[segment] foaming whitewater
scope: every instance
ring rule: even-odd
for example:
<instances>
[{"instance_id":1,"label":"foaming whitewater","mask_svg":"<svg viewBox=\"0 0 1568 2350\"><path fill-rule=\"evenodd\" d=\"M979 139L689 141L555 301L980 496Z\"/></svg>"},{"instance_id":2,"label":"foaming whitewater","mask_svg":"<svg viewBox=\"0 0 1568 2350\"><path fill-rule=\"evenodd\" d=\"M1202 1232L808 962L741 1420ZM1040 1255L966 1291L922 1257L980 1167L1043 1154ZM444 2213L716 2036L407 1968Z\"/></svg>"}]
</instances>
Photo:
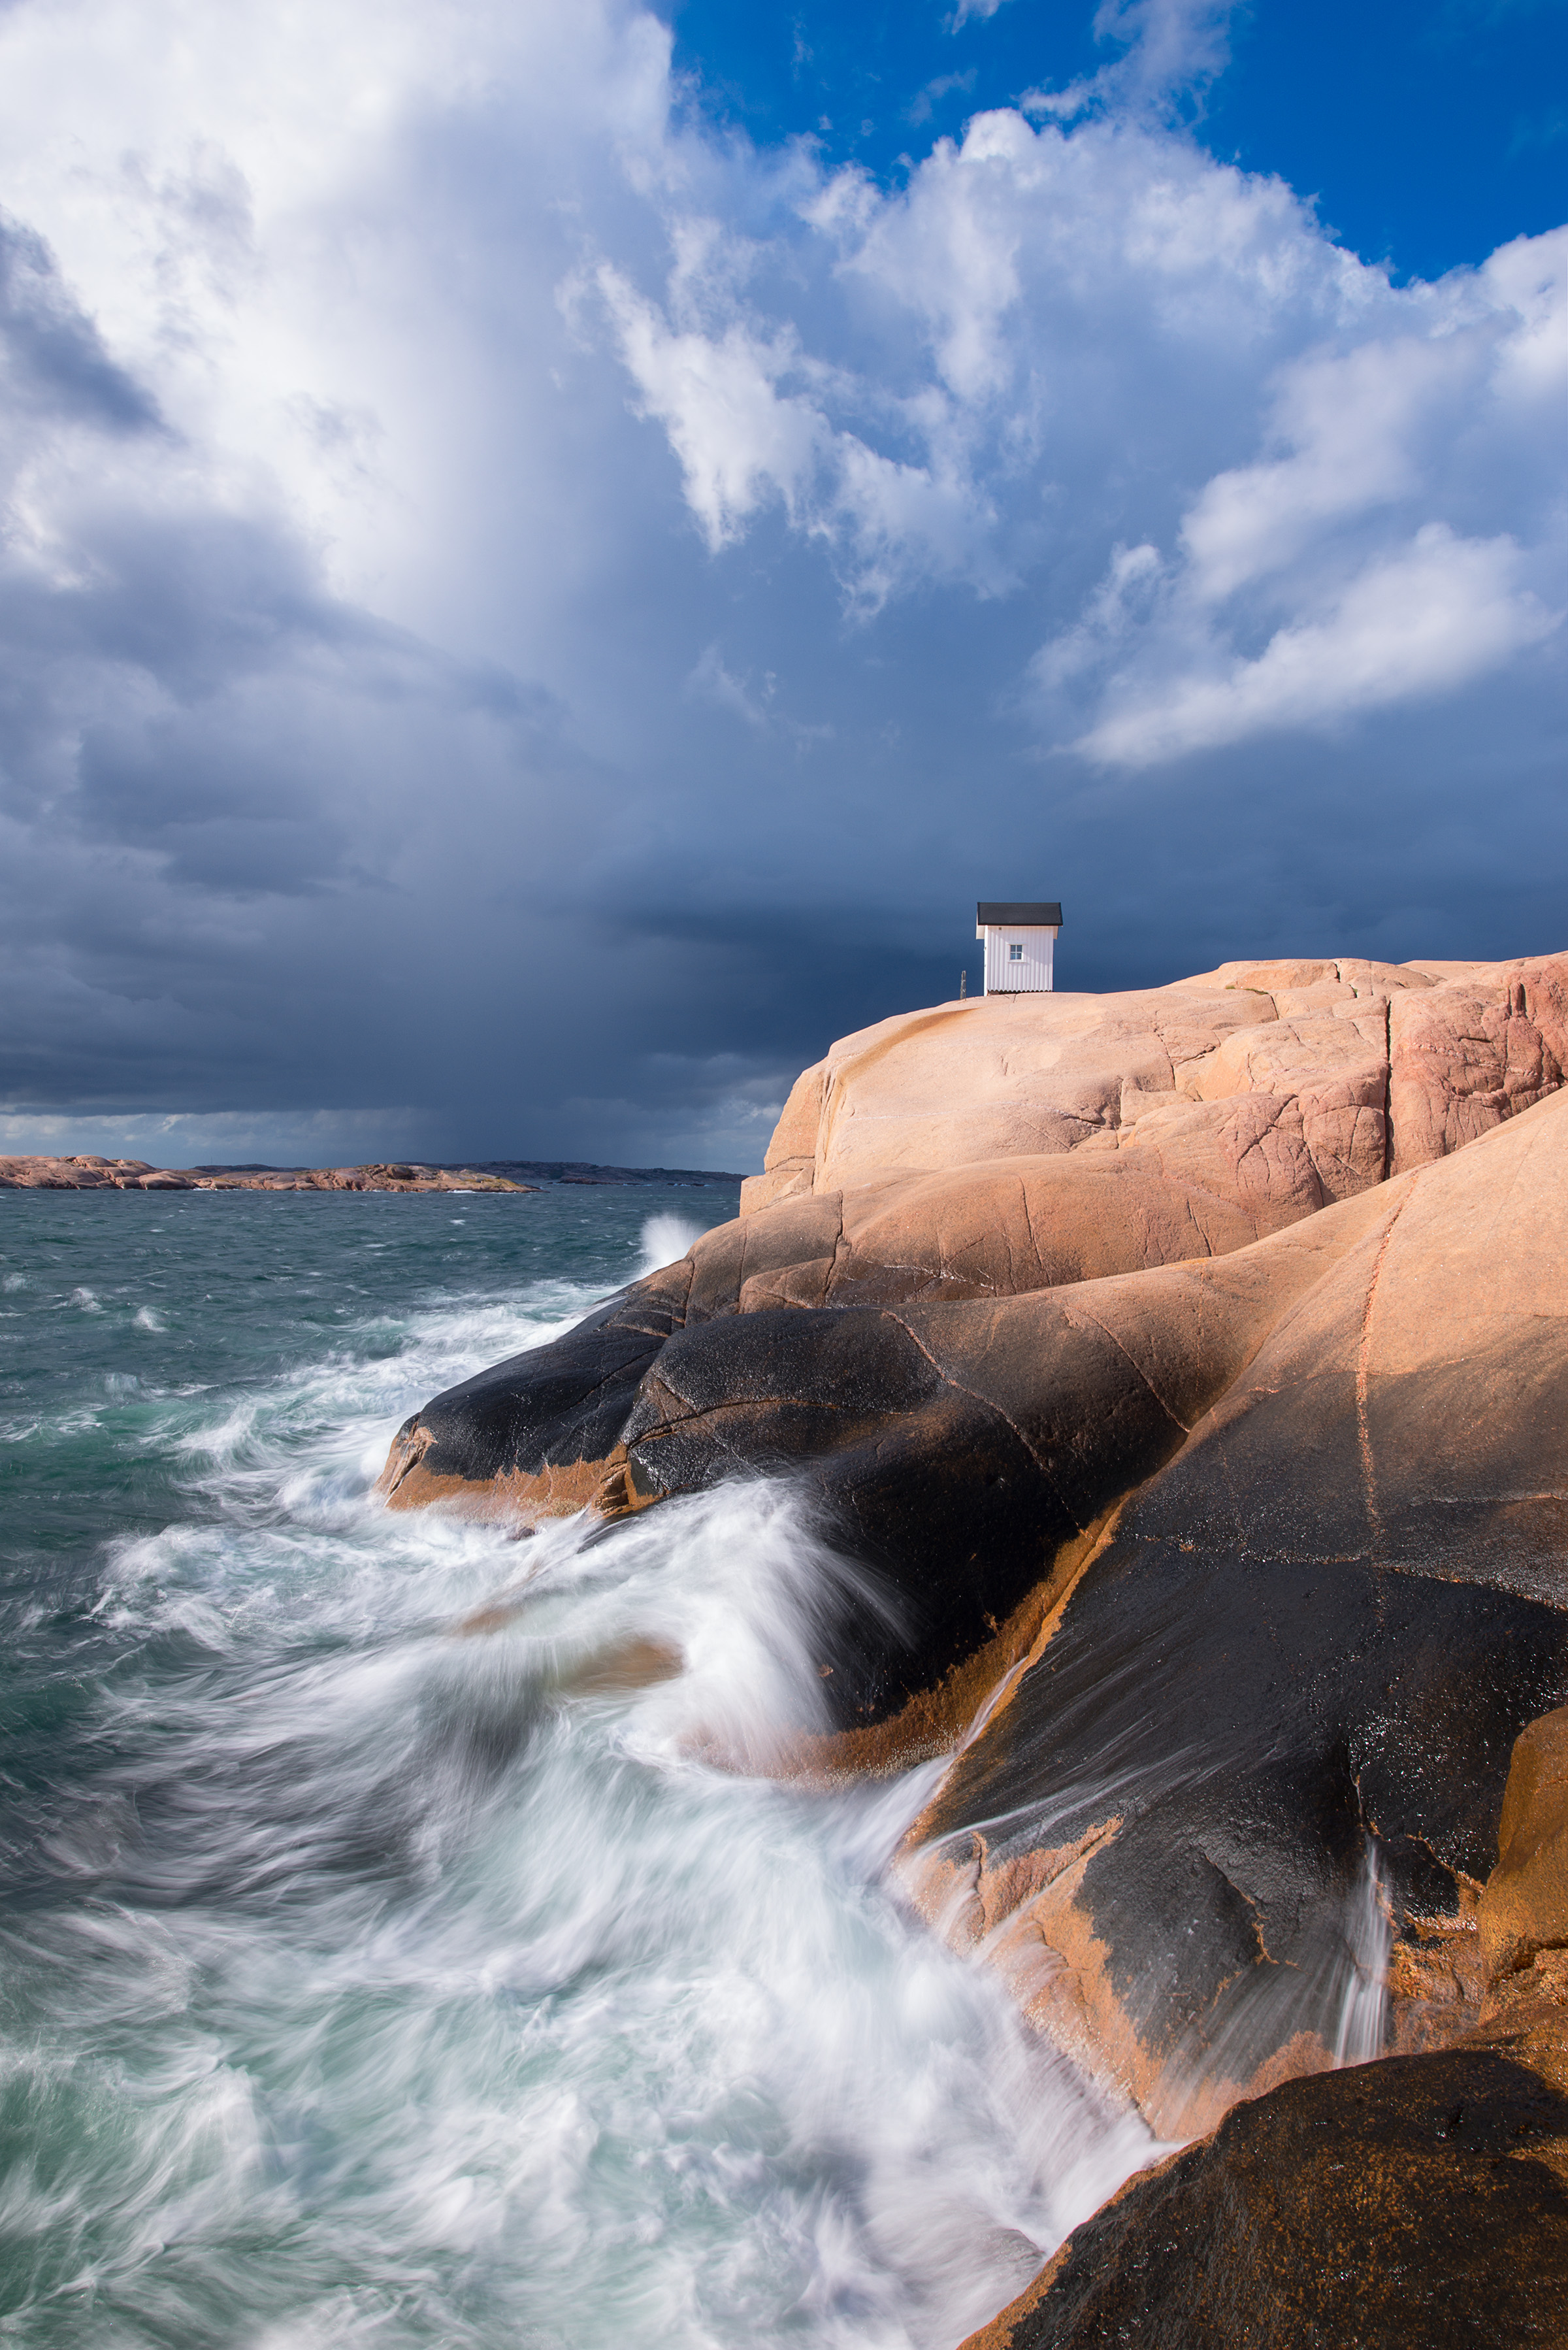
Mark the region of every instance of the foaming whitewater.
<instances>
[{"instance_id":1,"label":"foaming whitewater","mask_svg":"<svg viewBox=\"0 0 1568 2350\"><path fill-rule=\"evenodd\" d=\"M642 1227L639 1275L649 1274L682 1257L704 1228L684 1215L666 1212L649 1217Z\"/></svg>"},{"instance_id":2,"label":"foaming whitewater","mask_svg":"<svg viewBox=\"0 0 1568 2350\"><path fill-rule=\"evenodd\" d=\"M763 1482L661 1507L594 1541L576 1520L517 1543L493 1529L379 1509L369 1489L398 1419L431 1391L564 1326L614 1279L462 1283L443 1259L410 1311L338 1274L324 1242L312 1263L289 1256L289 1357L261 1376L179 1379L173 1349L192 1305L81 1267L26 1282L36 1309L87 1285L126 1347L159 1348L160 1377L109 1368L0 1429L58 1461L99 1444L119 1475L152 1478L157 1520L88 1544L67 1600L43 1565L19 1616L34 1657L73 1659L71 1734L43 1725L7 1832L14 1895L5 1932L2 2089L21 2155L4 2184L0 2331L25 2345L860 2345L951 2350L1151 2148L1025 2026L992 1970L953 1956L901 1906L887 1865L933 1772L826 1796L763 1776L783 1731L820 1703L810 1628L849 1572L819 1544L786 1486ZM345 1252L426 1243L433 1229L363 1215L340 1222ZM625 1236L625 1266L671 1253L669 1231ZM318 1243L327 1226L244 1227ZM190 1224L182 1243L193 1255L218 1228Z\"/></svg>"}]
</instances>

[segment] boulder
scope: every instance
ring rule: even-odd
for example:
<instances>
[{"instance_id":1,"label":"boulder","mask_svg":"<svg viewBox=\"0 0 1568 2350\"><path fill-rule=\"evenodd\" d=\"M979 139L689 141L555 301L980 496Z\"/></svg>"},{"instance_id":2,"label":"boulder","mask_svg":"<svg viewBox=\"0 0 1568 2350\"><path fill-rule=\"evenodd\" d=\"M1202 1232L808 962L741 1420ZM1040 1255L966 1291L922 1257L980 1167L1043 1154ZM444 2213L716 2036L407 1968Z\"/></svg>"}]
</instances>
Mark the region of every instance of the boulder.
<instances>
[{"instance_id":1,"label":"boulder","mask_svg":"<svg viewBox=\"0 0 1568 2350\"><path fill-rule=\"evenodd\" d=\"M436 1398L400 1430L381 1483L389 1503L532 1518L589 1505L607 1520L732 1476L784 1471L799 1480L827 1534L879 1588L823 1631L832 1734L816 1756L827 1768L885 1765L955 1744L988 1691L1054 1627L1048 1669L1038 1664L965 1755L931 1824L950 1866L1043 1891L1030 1852L1074 1848L1090 1887L1058 1933L1099 1944L1091 1896L1168 1826L1126 1820L1091 1867L1082 1843L1105 1825L1078 1815L1040 1847L1021 1826L1000 1853L964 1845L969 1787L1016 1748L1048 1791L1035 1709L1044 1669L1091 1721L1103 1711L1096 1675L1129 1676L1150 1638L1171 1658L1233 1612L1240 1656L1262 1676L1250 1717L1229 1685L1230 1648L1195 1659L1163 1716L1207 1752L1229 1720L1232 1774L1247 1748L1272 1739L1273 1652L1293 1656L1317 1711L1286 1706L1260 1840L1288 1813L1281 1878L1331 1907L1345 1898L1369 1820L1345 1794L1345 1740L1364 1737L1362 1656L1339 1642L1334 1609L1360 1623L1389 1673L1424 1642L1459 1676L1502 1639L1530 1661L1512 1695L1471 1725L1496 1751L1452 1850L1428 1836L1419 1803L1403 1836L1401 1985L1409 2010L1456 1995L1454 1922L1480 1885L1502 1749L1554 1692L1562 1508L1534 1472L1559 1444L1562 1320L1542 1299L1568 1293L1552 1218L1562 1211L1562 1102L1545 1102L1449 1166L1366 1186L1309 1213L1239 1117L1279 1138L1282 1093L1219 1091L1303 1066L1320 1017L1361 1049L1368 975L1314 966L1266 975L1336 992L1329 1012L1235 1021L1202 1055L1199 1082L1218 1094L1179 1106L1181 1161L1153 1110L1104 1151L1033 1154L796 1195L721 1229L569 1334ZM1214 1864L1212 1937L1193 1934L1183 1989L1150 1990L1137 2025L1097 1960L1076 1982L1077 2038L1095 2038L1127 2092L1164 2111L1241 2093L1293 2035L1303 2063L1323 2060L1324 2000L1294 2002L1290 2033L1250 2020L1242 2070L1194 2063L1252 1929L1233 1872ZM1146 1724L1137 1766L1158 1778L1176 1767ZM1192 1621L1179 1638L1159 1629L1172 1593L1192 1594ZM1274 1968L1301 1990L1301 1953ZM1252 1155L1264 1171L1250 1192L1239 1178ZM1069 1739L1062 1768L1089 1768ZM1112 1541L1111 1515L1137 1496Z\"/></svg>"},{"instance_id":2,"label":"boulder","mask_svg":"<svg viewBox=\"0 0 1568 2350\"><path fill-rule=\"evenodd\" d=\"M768 1173L743 1185L741 1222L703 1237L693 1251L692 1314L1011 1295L1233 1250L1385 1180L1393 1146L1387 1116L1389 1002L1434 991L1427 976L1350 961L1226 966L1208 979L1139 996L991 998L888 1022L844 1042L794 1087L768 1154ZM1411 1164L1442 1153L1406 1148Z\"/></svg>"},{"instance_id":3,"label":"boulder","mask_svg":"<svg viewBox=\"0 0 1568 2350\"><path fill-rule=\"evenodd\" d=\"M1245 1188L1234 1180L1236 1164L1254 1139L1254 1128L1225 1112L1213 1118L1207 1161L1189 1149L1184 1169L1151 1138L1146 1147L1091 1164L1084 1156L1021 1157L922 1176L898 1177L788 1200L706 1234L693 1245L690 1318L781 1305L817 1306L1012 1296L1148 1266L1226 1254L1299 1218L1302 1209L1263 1187Z\"/></svg>"},{"instance_id":4,"label":"boulder","mask_svg":"<svg viewBox=\"0 0 1568 2350\"><path fill-rule=\"evenodd\" d=\"M1116 2343L1149 2350L1238 2350L1238 2345L1290 2345L1290 2350L1472 2350L1562 2343L1568 2329L1568 2101L1560 2084L1498 2048L1474 2045L1297 2080L1231 2112L1213 2136L1133 2179L1075 2232L1033 2285L962 2350L1079 2350Z\"/></svg>"},{"instance_id":5,"label":"boulder","mask_svg":"<svg viewBox=\"0 0 1568 2350\"><path fill-rule=\"evenodd\" d=\"M683 1315L691 1267L687 1261L614 1298L551 1345L524 1352L440 1395L405 1422L395 1438L378 1488L391 1508L405 1509L440 1502L468 1515L514 1516L526 1523L541 1515L568 1513L589 1503L604 1481L641 1378Z\"/></svg>"},{"instance_id":6,"label":"boulder","mask_svg":"<svg viewBox=\"0 0 1568 2350\"><path fill-rule=\"evenodd\" d=\"M929 1820L946 1902L952 1877L1078 1846L1106 1822L1062 1806L1057 1774L1099 1781L1095 1742L1127 1740L1127 1766L1159 1787L1158 1820L1124 1819L1077 1888L1055 1885L1058 1932L1098 1944L1093 1887L1145 1869L1144 1846L1217 1838L1204 1806L1256 1768L1254 1840L1298 1905L1310 1886L1320 1907L1347 1899L1368 1827L1397 1856L1410 1916L1447 1913L1486 1872L1508 1744L1557 1690L1563 1509L1551 1491L1563 1437L1560 1389L1568 1276L1558 1222L1568 1185L1568 1101L1548 1102L1469 1151L1218 1257L1018 1295L904 1305L736 1307L775 1276L744 1252L771 1219L732 1227L711 1265L701 1248L566 1336L441 1396L405 1426L385 1481L394 1506L442 1498L480 1512L535 1515L590 1502L607 1519L732 1476L785 1470L801 1480L829 1537L876 1577L883 1598L823 1627L836 1767L890 1762L953 1744L986 1693L1054 1624L1047 1650L964 1753ZM1209 1856L1213 1935L1191 1934L1181 1982L1138 1983L1138 2022L1097 1960L1072 1991L1065 2037L1094 2037L1127 2093L1163 2111L1247 1953L1262 1877ZM1247 2070L1204 2082L1203 2095L1238 2095L1293 2034L1320 2062L1324 2013L1249 2022ZM1376 1824L1352 1789L1347 1753L1385 1731L1410 1712L1386 1756L1391 1790ZM826 1201L774 1210L779 1253L824 1263ZM1428 1747L1445 1739L1476 1763L1468 1789L1442 1791ZM1305 1981L1294 1939L1256 1912L1293 1992ZM1163 1892L1138 1929L1164 1948ZM1020 1814L1007 1839L981 1825L1002 1808ZM1049 1844L1022 1814L1033 1803L1052 1814ZM1132 1913L1118 1927L1118 1961L1134 1959ZM1469 1690L1468 1725L1448 1721L1459 1685ZM1036 1900L1033 1860L1007 1880ZM1045 1738L1038 1706L1077 1728ZM1192 1784L1181 1752L1208 1758Z\"/></svg>"},{"instance_id":7,"label":"boulder","mask_svg":"<svg viewBox=\"0 0 1568 2350\"><path fill-rule=\"evenodd\" d=\"M1064 1152L1090 1139L1115 1135L1142 1110L1179 1099L1184 1075L1234 1030L1272 1016L1272 1002L1226 985L1193 983L1124 995L996 995L890 1019L841 1041L793 1089L765 1159L765 1173L742 1190L742 1213L801 1192L837 1188L900 1171L931 1171L993 1159Z\"/></svg>"}]
</instances>

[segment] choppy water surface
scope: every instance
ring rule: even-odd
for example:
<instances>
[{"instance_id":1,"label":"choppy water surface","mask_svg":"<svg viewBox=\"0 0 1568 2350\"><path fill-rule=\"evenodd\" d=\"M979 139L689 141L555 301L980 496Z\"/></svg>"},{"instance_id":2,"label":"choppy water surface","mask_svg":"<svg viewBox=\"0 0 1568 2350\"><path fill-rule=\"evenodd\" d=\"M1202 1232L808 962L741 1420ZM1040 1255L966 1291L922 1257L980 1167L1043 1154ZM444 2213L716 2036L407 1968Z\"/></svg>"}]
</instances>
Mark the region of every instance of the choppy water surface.
<instances>
[{"instance_id":1,"label":"choppy water surface","mask_svg":"<svg viewBox=\"0 0 1568 2350\"><path fill-rule=\"evenodd\" d=\"M734 1204L720 1189L437 1199L340 1195L0 1195L0 1494L4 1500L0 2010L0 2338L34 2345L489 2345L661 2350L661 2345L950 2345L994 2310L1144 2151L1026 2032L990 1973L949 1955L902 1911L882 1869L929 1777L824 1798L707 1762L713 1736L763 1757L782 1698L809 1674L804 1627L829 1573L783 1489L758 1485L660 1509L587 1547L570 1522L520 1545L490 1530L381 1511L369 1492L396 1425L431 1392L552 1332ZM667 1649L686 1659L679 1676L636 1687L618 1660ZM501 1598L483 1636L460 1627Z\"/></svg>"}]
</instances>

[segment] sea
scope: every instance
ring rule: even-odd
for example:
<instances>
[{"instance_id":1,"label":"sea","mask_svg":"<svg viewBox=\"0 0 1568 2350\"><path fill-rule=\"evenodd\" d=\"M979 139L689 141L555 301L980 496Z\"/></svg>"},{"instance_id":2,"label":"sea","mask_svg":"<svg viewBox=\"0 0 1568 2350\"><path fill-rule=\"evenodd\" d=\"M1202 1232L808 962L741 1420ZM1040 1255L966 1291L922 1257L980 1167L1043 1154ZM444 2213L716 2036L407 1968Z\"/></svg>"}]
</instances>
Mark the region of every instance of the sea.
<instances>
[{"instance_id":1,"label":"sea","mask_svg":"<svg viewBox=\"0 0 1568 2350\"><path fill-rule=\"evenodd\" d=\"M812 1614L838 1574L787 1482L760 1480L663 1505L607 1534L567 1519L526 1542L433 1513L388 1513L372 1491L394 1430L431 1395L510 1354L549 1342L597 1302L736 1211L733 1185L554 1187L531 1195L0 1193L0 2342L36 2350L954 2350L1152 2148L1025 2024L989 1966L947 1950L903 1899L891 1856L933 1785L934 1767L828 1794L778 1782L764 1768L770 1727L810 1703Z\"/></svg>"}]
</instances>

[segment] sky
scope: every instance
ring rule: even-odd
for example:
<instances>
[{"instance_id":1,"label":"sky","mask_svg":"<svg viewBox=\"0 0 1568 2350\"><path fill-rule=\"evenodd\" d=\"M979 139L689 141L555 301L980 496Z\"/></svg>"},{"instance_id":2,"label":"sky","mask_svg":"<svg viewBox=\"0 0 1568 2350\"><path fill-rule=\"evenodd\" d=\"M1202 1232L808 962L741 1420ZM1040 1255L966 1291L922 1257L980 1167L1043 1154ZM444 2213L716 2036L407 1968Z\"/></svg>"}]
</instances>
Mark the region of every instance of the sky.
<instances>
[{"instance_id":1,"label":"sky","mask_svg":"<svg viewBox=\"0 0 1568 2350\"><path fill-rule=\"evenodd\" d=\"M1096 990L1157 983L1244 954L1500 957L1568 947L1568 0L1321 1L803 0L803 4L287 0L244 12L177 0L0 0L0 1149L109 1149L168 1162L531 1156L753 1169L793 1076L839 1035L977 981L976 898L1061 898L1058 985Z\"/></svg>"}]
</instances>

